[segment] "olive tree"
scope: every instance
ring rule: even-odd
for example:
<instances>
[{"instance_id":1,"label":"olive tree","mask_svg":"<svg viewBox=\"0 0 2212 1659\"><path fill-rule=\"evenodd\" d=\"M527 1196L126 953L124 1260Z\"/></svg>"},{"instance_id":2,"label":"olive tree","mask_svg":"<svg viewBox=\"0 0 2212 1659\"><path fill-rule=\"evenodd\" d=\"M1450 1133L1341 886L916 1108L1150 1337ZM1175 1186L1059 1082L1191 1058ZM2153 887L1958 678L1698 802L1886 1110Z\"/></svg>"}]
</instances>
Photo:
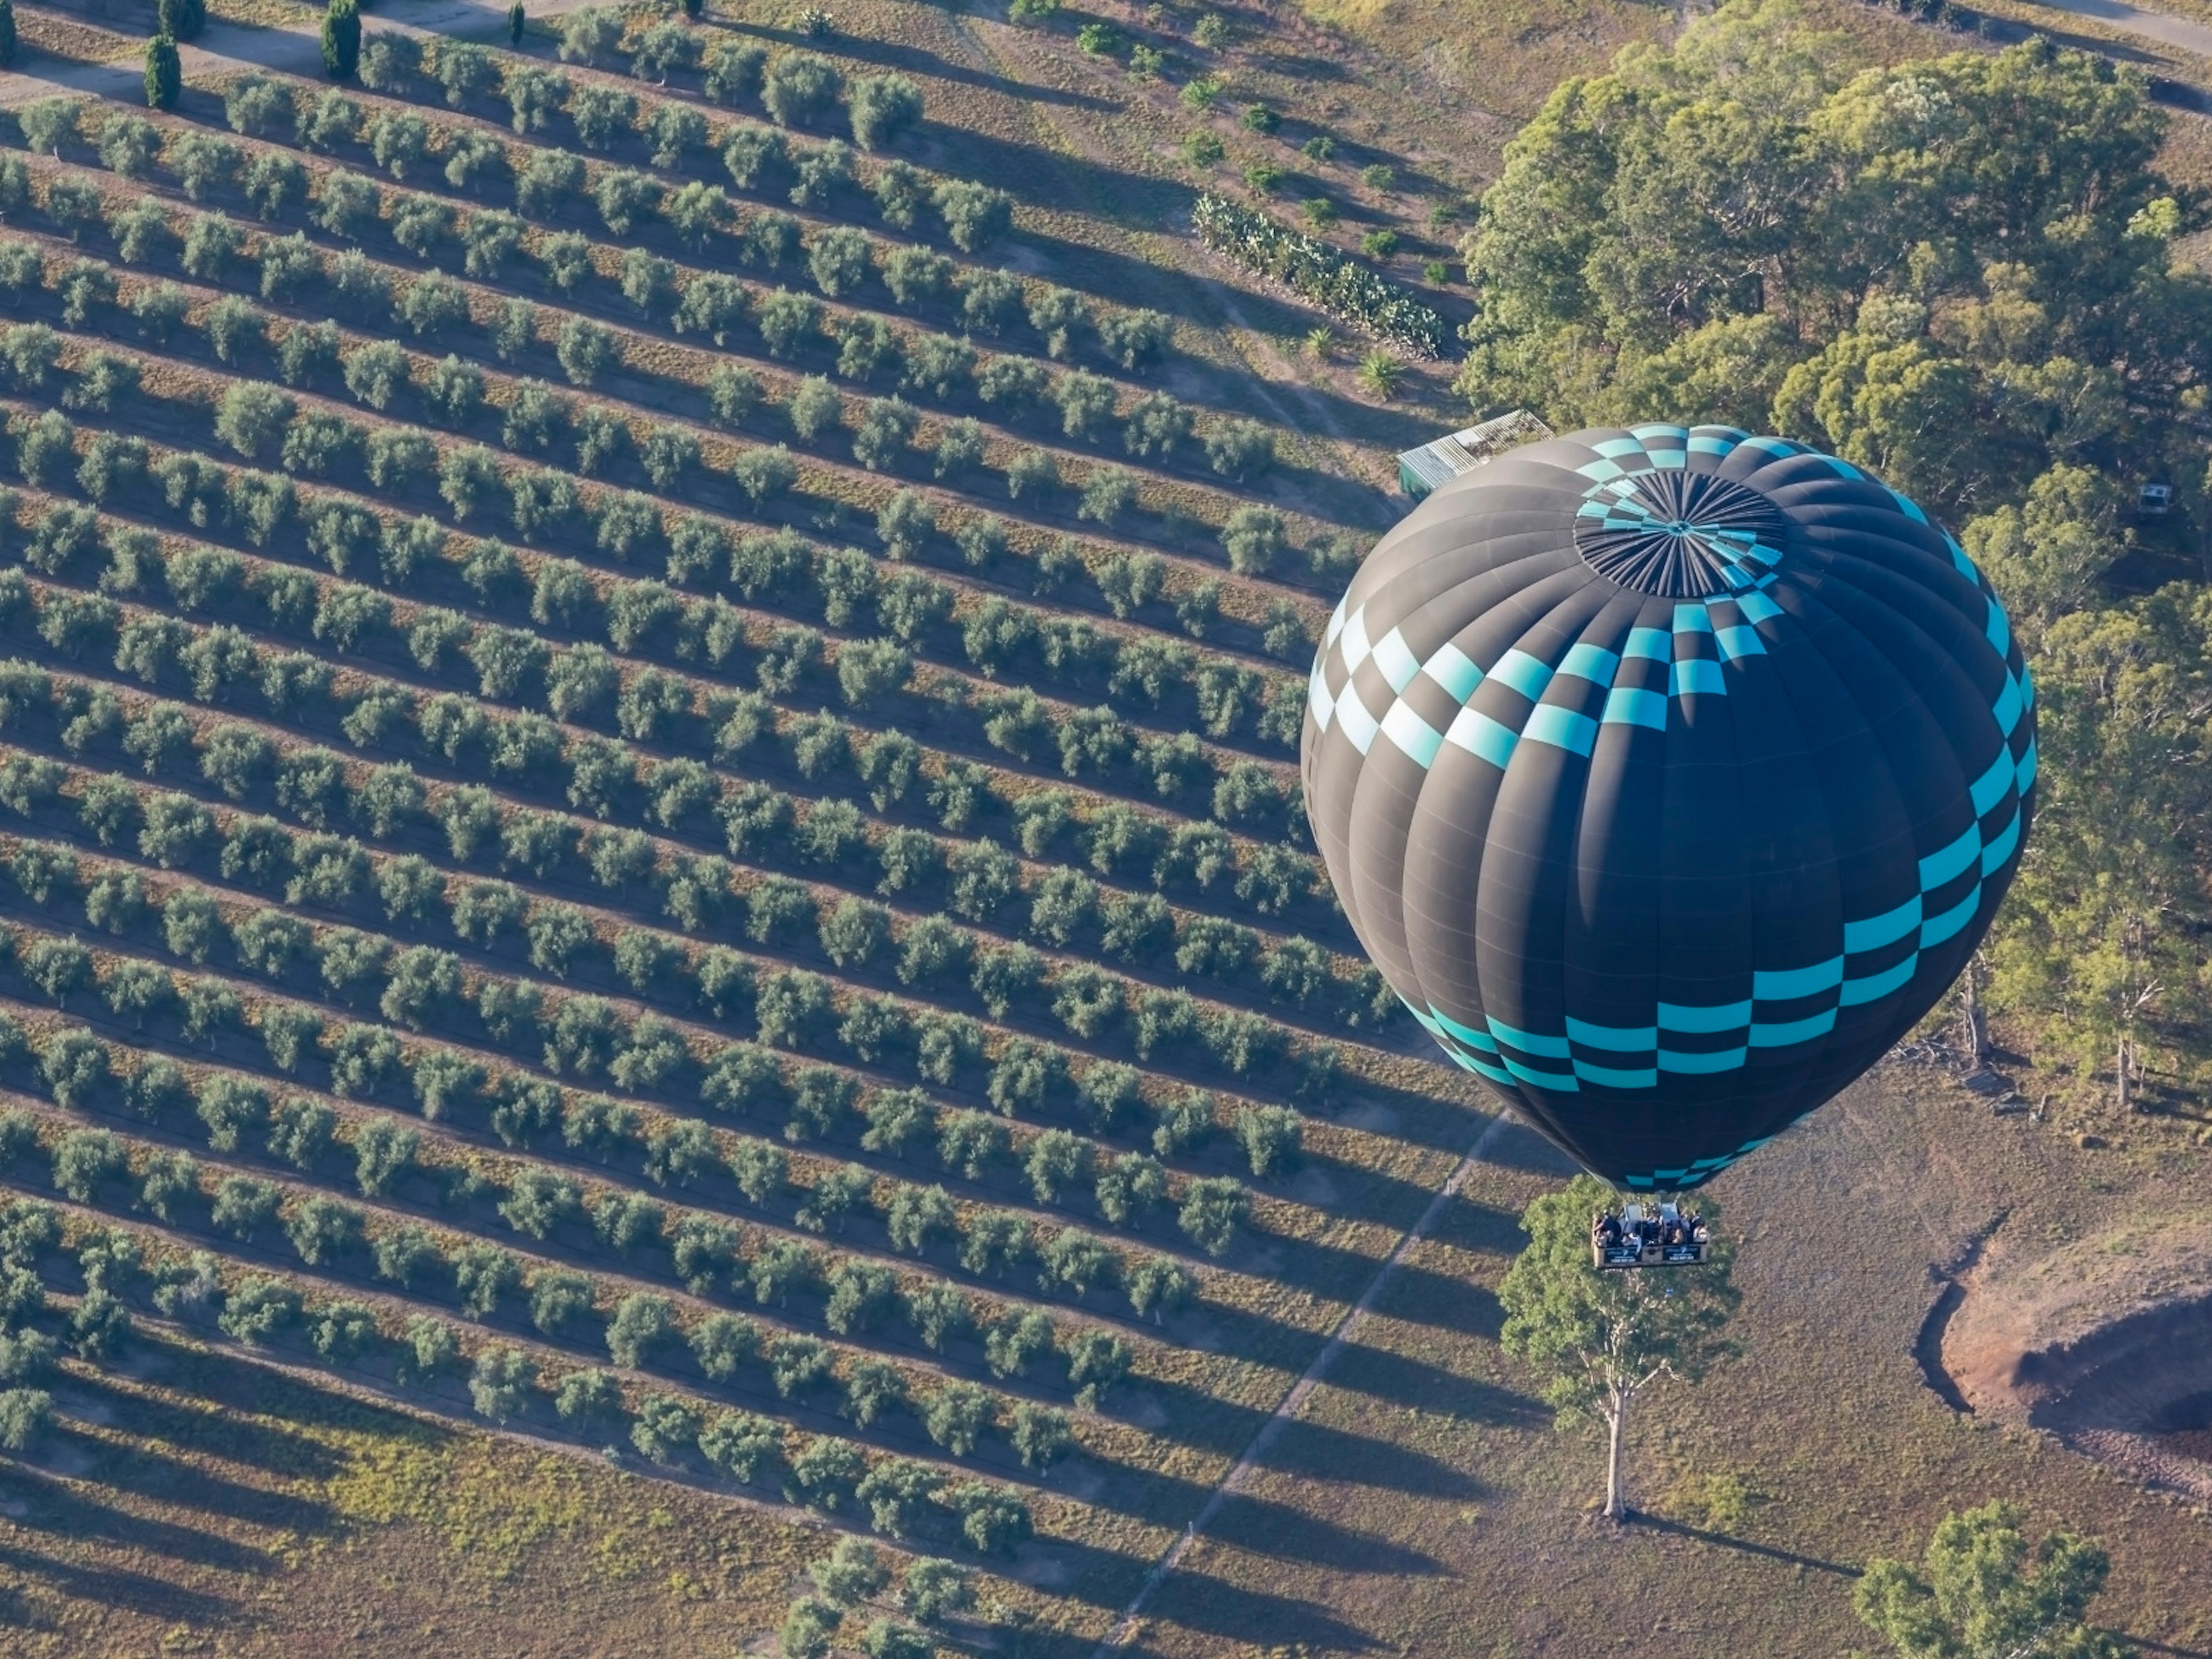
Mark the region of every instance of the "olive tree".
<instances>
[{"instance_id":1,"label":"olive tree","mask_svg":"<svg viewBox=\"0 0 2212 1659\"><path fill-rule=\"evenodd\" d=\"M848 101L854 140L867 150L888 149L921 120L924 108L921 93L907 76L893 72L856 77L849 89Z\"/></svg>"},{"instance_id":2,"label":"olive tree","mask_svg":"<svg viewBox=\"0 0 2212 1659\"><path fill-rule=\"evenodd\" d=\"M779 125L810 125L834 106L839 89L839 76L833 64L819 55L802 51L791 51L777 58L769 67L760 92L763 106Z\"/></svg>"}]
</instances>

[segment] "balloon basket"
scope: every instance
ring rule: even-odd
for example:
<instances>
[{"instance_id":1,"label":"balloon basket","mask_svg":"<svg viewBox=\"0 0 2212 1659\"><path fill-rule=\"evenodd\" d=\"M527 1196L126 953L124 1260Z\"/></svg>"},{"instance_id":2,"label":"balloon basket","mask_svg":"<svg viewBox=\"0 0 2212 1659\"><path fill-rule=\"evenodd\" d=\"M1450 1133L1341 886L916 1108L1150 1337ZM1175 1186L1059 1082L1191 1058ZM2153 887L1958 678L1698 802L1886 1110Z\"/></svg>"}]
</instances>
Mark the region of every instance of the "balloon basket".
<instances>
[{"instance_id":1,"label":"balloon basket","mask_svg":"<svg viewBox=\"0 0 2212 1659\"><path fill-rule=\"evenodd\" d=\"M1610 1236L1594 1224L1591 1243L1593 1266L1601 1271L1701 1265L1707 1261L1711 1242L1702 1220L1685 1217L1674 1203L1662 1203L1652 1208L1629 1204L1617 1216L1608 1217L1615 1224Z\"/></svg>"}]
</instances>

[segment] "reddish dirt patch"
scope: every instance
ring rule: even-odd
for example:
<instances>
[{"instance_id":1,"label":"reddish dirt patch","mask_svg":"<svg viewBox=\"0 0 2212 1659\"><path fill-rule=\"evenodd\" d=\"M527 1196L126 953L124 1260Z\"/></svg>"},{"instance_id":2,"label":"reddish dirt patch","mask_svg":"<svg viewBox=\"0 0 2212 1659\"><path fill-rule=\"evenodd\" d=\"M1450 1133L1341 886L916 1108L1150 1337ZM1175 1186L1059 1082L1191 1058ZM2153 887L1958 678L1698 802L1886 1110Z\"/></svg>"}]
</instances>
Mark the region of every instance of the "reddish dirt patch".
<instances>
[{"instance_id":1,"label":"reddish dirt patch","mask_svg":"<svg viewBox=\"0 0 2212 1659\"><path fill-rule=\"evenodd\" d=\"M2084 1241L2029 1262L1992 1248L1987 1261L1943 1292L1952 1309L1941 1339L1941 1372L1967 1409L2026 1422L2151 1486L2212 1497L2212 1269L2203 1226L2194 1222L2149 1234Z\"/></svg>"}]
</instances>

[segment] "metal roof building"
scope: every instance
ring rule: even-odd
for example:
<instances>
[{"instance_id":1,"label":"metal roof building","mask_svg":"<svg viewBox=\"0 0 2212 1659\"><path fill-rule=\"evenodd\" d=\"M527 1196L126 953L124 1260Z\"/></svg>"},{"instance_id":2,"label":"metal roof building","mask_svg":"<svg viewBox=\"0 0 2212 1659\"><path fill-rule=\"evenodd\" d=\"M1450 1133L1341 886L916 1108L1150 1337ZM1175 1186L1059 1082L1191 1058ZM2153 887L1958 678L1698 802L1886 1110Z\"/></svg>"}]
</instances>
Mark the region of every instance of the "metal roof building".
<instances>
[{"instance_id":1,"label":"metal roof building","mask_svg":"<svg viewBox=\"0 0 2212 1659\"><path fill-rule=\"evenodd\" d=\"M1504 450L1554 435L1547 424L1528 411L1517 410L1492 420L1447 435L1397 456L1401 486L1407 495L1418 501L1447 482Z\"/></svg>"}]
</instances>

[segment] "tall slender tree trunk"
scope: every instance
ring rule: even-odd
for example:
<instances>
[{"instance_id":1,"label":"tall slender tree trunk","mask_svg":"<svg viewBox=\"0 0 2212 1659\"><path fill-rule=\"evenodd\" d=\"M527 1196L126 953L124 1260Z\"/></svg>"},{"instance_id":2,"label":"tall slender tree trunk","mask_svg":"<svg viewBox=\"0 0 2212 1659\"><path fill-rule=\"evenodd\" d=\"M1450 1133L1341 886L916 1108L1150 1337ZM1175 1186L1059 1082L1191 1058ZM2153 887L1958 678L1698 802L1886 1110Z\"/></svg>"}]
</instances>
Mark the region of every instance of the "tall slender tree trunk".
<instances>
[{"instance_id":1,"label":"tall slender tree trunk","mask_svg":"<svg viewBox=\"0 0 2212 1659\"><path fill-rule=\"evenodd\" d=\"M1611 1391L1607 1413L1608 1433L1607 1492L1603 1514L1616 1522L1627 1518L1622 1470L1622 1460L1625 1424L1629 1398L1626 1390L1616 1388Z\"/></svg>"},{"instance_id":2,"label":"tall slender tree trunk","mask_svg":"<svg viewBox=\"0 0 2212 1659\"><path fill-rule=\"evenodd\" d=\"M2126 1033L2123 1032L2118 1040L2116 1047L2116 1085L2118 1106L2124 1115L2134 1109L2131 1084L2131 1044Z\"/></svg>"},{"instance_id":3,"label":"tall slender tree trunk","mask_svg":"<svg viewBox=\"0 0 2212 1659\"><path fill-rule=\"evenodd\" d=\"M1979 966L1978 955L1969 958L1962 981L1962 1035L1969 1070L1978 1070L1984 1063L1987 1053L1987 1023L1979 994Z\"/></svg>"}]
</instances>

